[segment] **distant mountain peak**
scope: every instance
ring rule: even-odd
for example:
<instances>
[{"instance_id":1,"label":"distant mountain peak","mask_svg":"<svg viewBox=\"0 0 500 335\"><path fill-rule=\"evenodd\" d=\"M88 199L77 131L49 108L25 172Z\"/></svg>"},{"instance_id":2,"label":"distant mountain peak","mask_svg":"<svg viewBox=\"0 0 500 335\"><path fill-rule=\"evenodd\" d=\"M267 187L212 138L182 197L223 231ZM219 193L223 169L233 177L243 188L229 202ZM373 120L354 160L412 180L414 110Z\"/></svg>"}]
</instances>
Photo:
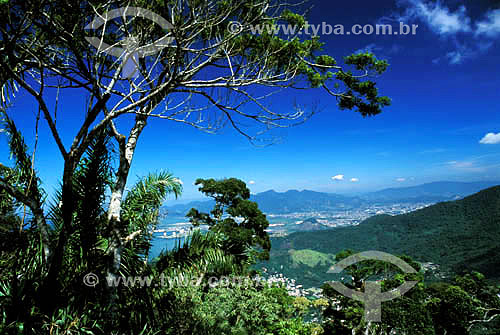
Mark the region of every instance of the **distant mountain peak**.
<instances>
[{"instance_id":1,"label":"distant mountain peak","mask_svg":"<svg viewBox=\"0 0 500 335\"><path fill-rule=\"evenodd\" d=\"M390 188L357 196L350 196L306 190L301 191L294 189L283 192L278 192L272 189L267 191L251 195L250 200L257 202L261 210L266 213L279 214L302 212L322 212L345 210L383 203L389 204L402 203L434 203L459 199L477 192L483 189L500 184L500 182L489 181L477 182L462 182L440 181L410 187ZM184 215L193 207L205 212L210 211L213 207L213 201L207 200L181 205L175 205L168 208L170 213L176 215Z\"/></svg>"},{"instance_id":2,"label":"distant mountain peak","mask_svg":"<svg viewBox=\"0 0 500 335\"><path fill-rule=\"evenodd\" d=\"M259 193L256 194L272 194L279 193L277 192L273 189Z\"/></svg>"}]
</instances>

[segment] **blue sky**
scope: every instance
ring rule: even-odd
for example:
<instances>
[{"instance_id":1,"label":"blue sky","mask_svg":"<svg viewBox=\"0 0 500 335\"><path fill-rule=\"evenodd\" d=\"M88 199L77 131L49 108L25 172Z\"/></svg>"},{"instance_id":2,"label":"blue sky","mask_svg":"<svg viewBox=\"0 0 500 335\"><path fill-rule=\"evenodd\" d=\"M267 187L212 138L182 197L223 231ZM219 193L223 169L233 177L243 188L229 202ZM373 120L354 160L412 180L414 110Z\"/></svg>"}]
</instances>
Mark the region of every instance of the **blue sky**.
<instances>
[{"instance_id":1,"label":"blue sky","mask_svg":"<svg viewBox=\"0 0 500 335\"><path fill-rule=\"evenodd\" d=\"M333 99L321 90L301 91L287 91L272 98L268 103L283 111L291 109L295 100L306 107L318 103L321 111L305 124L279 132L281 143L262 148L254 146L228 127L216 135L205 134L187 126L160 120L151 121L140 139L133 163L130 182L150 171L165 169L171 171L184 182L184 199L198 198L199 194L192 182L198 177L209 178L237 177L247 181L252 191L303 189L343 193L360 192L395 186L407 186L438 180L473 181L482 180L500 180L500 111L498 105L500 81L500 1L459 1L388 0L380 1L326 1L312 0L314 6L308 19L311 24L329 23L349 26L403 21L407 24L419 24L416 36L322 36L326 52L338 59L357 50L370 50L389 61L390 66L386 74L377 79L381 93L392 98L393 104L377 117L365 118L351 111L339 111ZM49 193L56 188L62 172L62 160L44 122L41 120L36 165ZM58 124L68 144L81 120L80 114L84 100L76 91L62 97ZM11 112L25 135L29 144L33 144L35 104L30 97L21 93L15 101ZM0 144L0 156L3 163L9 158L6 144L3 138Z\"/></svg>"}]
</instances>

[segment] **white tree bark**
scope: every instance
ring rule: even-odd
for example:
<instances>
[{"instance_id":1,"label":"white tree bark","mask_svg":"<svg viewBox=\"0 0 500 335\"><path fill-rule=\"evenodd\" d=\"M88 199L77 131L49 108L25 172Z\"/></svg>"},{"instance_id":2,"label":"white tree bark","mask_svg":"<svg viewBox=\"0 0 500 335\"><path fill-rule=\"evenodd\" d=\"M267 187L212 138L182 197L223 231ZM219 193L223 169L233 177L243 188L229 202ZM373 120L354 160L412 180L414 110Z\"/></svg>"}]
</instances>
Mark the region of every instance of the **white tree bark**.
<instances>
[{"instance_id":1,"label":"white tree bark","mask_svg":"<svg viewBox=\"0 0 500 335\"><path fill-rule=\"evenodd\" d=\"M130 132L128 139L118 134L114 134L119 143L120 161L114 185L113 186L108 211L108 221L112 228L111 243L108 251L108 255L112 256L113 261L111 267L108 272L108 275L115 276L118 274L121 262L121 256L123 240L128 235L122 226L121 217L121 206L126 184L134 154L139 137L146 125L146 116L137 115L134 125Z\"/></svg>"}]
</instances>

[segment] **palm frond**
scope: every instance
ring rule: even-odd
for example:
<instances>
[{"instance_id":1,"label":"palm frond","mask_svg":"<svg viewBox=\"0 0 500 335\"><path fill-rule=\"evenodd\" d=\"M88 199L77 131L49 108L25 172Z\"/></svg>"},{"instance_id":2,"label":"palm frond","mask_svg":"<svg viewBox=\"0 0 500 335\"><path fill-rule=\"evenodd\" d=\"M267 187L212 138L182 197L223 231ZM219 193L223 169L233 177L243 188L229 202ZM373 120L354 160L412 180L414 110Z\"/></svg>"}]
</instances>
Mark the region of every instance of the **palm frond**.
<instances>
[{"instance_id":1,"label":"palm frond","mask_svg":"<svg viewBox=\"0 0 500 335\"><path fill-rule=\"evenodd\" d=\"M138 181L127 194L125 199L122 204L122 220L128 224L127 230L127 234L131 237L131 241L127 241L127 247L132 248L136 251L132 253L147 258L151 246L152 232L158 223L159 215L161 206L168 195L172 194L176 197L180 196L182 189L182 182L171 173L167 172L160 172L158 173L152 173Z\"/></svg>"},{"instance_id":2,"label":"palm frond","mask_svg":"<svg viewBox=\"0 0 500 335\"><path fill-rule=\"evenodd\" d=\"M30 198L40 203L42 202L44 193L40 186L40 180L37 175L27 146L21 133L17 128L13 120L8 115L5 109L0 108L0 126L4 131L8 138L8 142L10 150L15 162L15 168L11 169L16 173L17 181L18 183L23 185L25 195Z\"/></svg>"},{"instance_id":3,"label":"palm frond","mask_svg":"<svg viewBox=\"0 0 500 335\"><path fill-rule=\"evenodd\" d=\"M73 177L73 197L74 207L72 229L67 232L69 236L64 248L64 263L60 274L62 282L66 288L71 289L71 285L81 282L81 273L98 272L104 261L102 248L106 224L106 211L104 207L107 188L111 181L111 157L110 138L106 130L94 136L83 156L76 167ZM57 241L63 227L62 209L61 205L64 200L60 188L52 201L49 213L50 220L54 228L52 234L52 240Z\"/></svg>"},{"instance_id":4,"label":"palm frond","mask_svg":"<svg viewBox=\"0 0 500 335\"><path fill-rule=\"evenodd\" d=\"M107 188L110 184L112 171L111 167L110 144L110 138L107 131L103 131L92 140L84 156L77 167L74 178L74 188L76 196L75 217L75 224L78 228L79 240L79 244L82 250L82 256L85 260L93 262L92 252L96 250L96 247L99 241L99 235L104 225L105 212L104 204Z\"/></svg>"},{"instance_id":5,"label":"palm frond","mask_svg":"<svg viewBox=\"0 0 500 335\"><path fill-rule=\"evenodd\" d=\"M11 154L14 158L15 164L15 168L10 168L2 167L3 175L8 175L8 182L1 175L0 177L2 184L3 192L9 193L11 197L16 199L17 203L24 205L24 211L22 220L20 220L20 229L22 230L27 226L29 229L37 231L43 247L40 251L47 264L50 253L49 241L50 228L47 224L42 207L44 201L45 193L41 187L41 182L34 168L34 163L28 151L28 148L21 133L4 108L0 108L0 124L7 136ZM30 217L31 212L31 218L28 222L24 219Z\"/></svg>"},{"instance_id":6,"label":"palm frond","mask_svg":"<svg viewBox=\"0 0 500 335\"><path fill-rule=\"evenodd\" d=\"M170 194L174 194L176 198L182 194L182 182L172 174L168 172L160 172L158 173L152 173L137 182L128 193L122 207L122 215L124 218L133 219L140 217L146 212L159 209L167 196Z\"/></svg>"},{"instance_id":7,"label":"palm frond","mask_svg":"<svg viewBox=\"0 0 500 335\"><path fill-rule=\"evenodd\" d=\"M3 232L8 232L12 231L15 227L19 227L19 218L16 214L16 208L20 205L19 202L4 190L0 189L0 235ZM13 182L13 177L12 176L14 172L10 169L0 164L0 178L4 180L8 183Z\"/></svg>"},{"instance_id":8,"label":"palm frond","mask_svg":"<svg viewBox=\"0 0 500 335\"><path fill-rule=\"evenodd\" d=\"M220 233L209 231L205 233L198 229L196 229L187 237L182 245L179 243L174 249L162 253L156 261L155 266L156 271L165 274L170 278L183 278L187 276L194 276L202 274L210 276L219 276L234 273L239 273L241 269L234 256L226 253L222 248L222 246L227 237Z\"/></svg>"},{"instance_id":9,"label":"palm frond","mask_svg":"<svg viewBox=\"0 0 500 335\"><path fill-rule=\"evenodd\" d=\"M12 101L19 89L19 88L14 80L4 80L0 85L0 106L5 108Z\"/></svg>"}]
</instances>

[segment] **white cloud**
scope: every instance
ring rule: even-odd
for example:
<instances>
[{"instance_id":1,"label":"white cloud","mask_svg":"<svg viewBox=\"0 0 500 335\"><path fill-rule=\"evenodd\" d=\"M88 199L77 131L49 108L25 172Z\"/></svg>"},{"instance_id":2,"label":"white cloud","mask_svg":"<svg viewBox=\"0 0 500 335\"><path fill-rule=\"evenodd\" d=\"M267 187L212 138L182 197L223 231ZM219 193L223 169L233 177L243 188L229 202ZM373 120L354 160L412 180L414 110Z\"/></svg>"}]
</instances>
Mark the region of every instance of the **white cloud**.
<instances>
[{"instance_id":1,"label":"white cloud","mask_svg":"<svg viewBox=\"0 0 500 335\"><path fill-rule=\"evenodd\" d=\"M399 182L405 182L406 180L406 178L396 178L396 181Z\"/></svg>"},{"instance_id":2,"label":"white cloud","mask_svg":"<svg viewBox=\"0 0 500 335\"><path fill-rule=\"evenodd\" d=\"M390 47L382 47L374 43L371 43L362 48L357 50L353 52L354 54L365 53L369 53L376 54L378 58L387 59L391 59L392 55L398 54L399 52L403 50L402 46L398 45L399 44L394 44Z\"/></svg>"},{"instance_id":3,"label":"white cloud","mask_svg":"<svg viewBox=\"0 0 500 335\"><path fill-rule=\"evenodd\" d=\"M350 181L353 182L359 182L359 178L351 178Z\"/></svg>"},{"instance_id":4,"label":"white cloud","mask_svg":"<svg viewBox=\"0 0 500 335\"><path fill-rule=\"evenodd\" d=\"M445 162L441 164L446 170L453 169L461 172L472 173L481 173L483 174L489 171L497 171L500 166L500 162L498 161L498 157L500 157L500 154L496 153L497 154L485 154L485 155L469 157L462 160L456 160ZM500 134L497 134L498 138L500 138ZM500 143L499 141L495 143Z\"/></svg>"},{"instance_id":5,"label":"white cloud","mask_svg":"<svg viewBox=\"0 0 500 335\"><path fill-rule=\"evenodd\" d=\"M337 175L330 178L335 181L340 181L344 180L344 175L342 174Z\"/></svg>"},{"instance_id":6,"label":"white cloud","mask_svg":"<svg viewBox=\"0 0 500 335\"><path fill-rule=\"evenodd\" d=\"M468 58L472 57L471 56L470 54L464 53L460 51L456 50L457 51L454 51L447 53L446 58L448 58L450 64L454 65L461 64Z\"/></svg>"},{"instance_id":7,"label":"white cloud","mask_svg":"<svg viewBox=\"0 0 500 335\"><path fill-rule=\"evenodd\" d=\"M454 12L442 5L439 1L434 3L427 3L422 0L406 0L405 2L410 4L410 7L406 10L406 14L399 18L403 21L407 21L411 19L418 19L427 24L429 28L438 34L443 35L452 35L461 32L472 32L471 21L467 14L465 6L461 6Z\"/></svg>"},{"instance_id":8,"label":"white cloud","mask_svg":"<svg viewBox=\"0 0 500 335\"><path fill-rule=\"evenodd\" d=\"M475 163L471 161L451 161L446 164L454 168L463 169L469 169L474 167L475 165Z\"/></svg>"},{"instance_id":9,"label":"white cloud","mask_svg":"<svg viewBox=\"0 0 500 335\"><path fill-rule=\"evenodd\" d=\"M476 35L482 35L490 37L495 37L500 34L500 9L496 9L498 10L493 10L486 14L486 18L482 21L478 22L476 25Z\"/></svg>"},{"instance_id":10,"label":"white cloud","mask_svg":"<svg viewBox=\"0 0 500 335\"><path fill-rule=\"evenodd\" d=\"M383 48L379 46L374 43L372 43L368 45L361 49L357 50L354 52L355 54L360 53L367 53L365 52L373 53L377 53L377 52L382 50Z\"/></svg>"},{"instance_id":11,"label":"white cloud","mask_svg":"<svg viewBox=\"0 0 500 335\"><path fill-rule=\"evenodd\" d=\"M478 56L487 51L493 46L492 42L481 41L479 42L473 44L475 45L463 45L456 42L456 50L446 54L446 58L447 58L450 64L454 65L461 64L468 59L472 59Z\"/></svg>"},{"instance_id":12,"label":"white cloud","mask_svg":"<svg viewBox=\"0 0 500 335\"><path fill-rule=\"evenodd\" d=\"M483 162L478 162L477 160L471 159L473 160L455 161L451 161L444 164L448 167L446 168L450 168L464 172L473 173L483 173L492 166L487 165Z\"/></svg>"},{"instance_id":13,"label":"white cloud","mask_svg":"<svg viewBox=\"0 0 500 335\"><path fill-rule=\"evenodd\" d=\"M251 180L248 182L248 184L253 185L256 183L255 181Z\"/></svg>"},{"instance_id":14,"label":"white cloud","mask_svg":"<svg viewBox=\"0 0 500 335\"><path fill-rule=\"evenodd\" d=\"M500 9L489 11L482 20L473 23L467 12L467 8L463 5L457 8L449 8L443 1L411 0L399 0L399 4L406 8L403 14L397 14L384 20L397 21L408 23L415 21L423 22L431 31L443 38L447 37L449 42L454 45L454 50L447 52L444 56L433 59L433 64L438 64L442 61L446 61L452 65L458 65L480 56L491 48L493 44L491 39L500 35ZM465 34L458 39L456 34Z\"/></svg>"},{"instance_id":15,"label":"white cloud","mask_svg":"<svg viewBox=\"0 0 500 335\"><path fill-rule=\"evenodd\" d=\"M500 142L500 133L494 134L496 133L489 133L485 135L480 141L481 144L499 144Z\"/></svg>"}]
</instances>

